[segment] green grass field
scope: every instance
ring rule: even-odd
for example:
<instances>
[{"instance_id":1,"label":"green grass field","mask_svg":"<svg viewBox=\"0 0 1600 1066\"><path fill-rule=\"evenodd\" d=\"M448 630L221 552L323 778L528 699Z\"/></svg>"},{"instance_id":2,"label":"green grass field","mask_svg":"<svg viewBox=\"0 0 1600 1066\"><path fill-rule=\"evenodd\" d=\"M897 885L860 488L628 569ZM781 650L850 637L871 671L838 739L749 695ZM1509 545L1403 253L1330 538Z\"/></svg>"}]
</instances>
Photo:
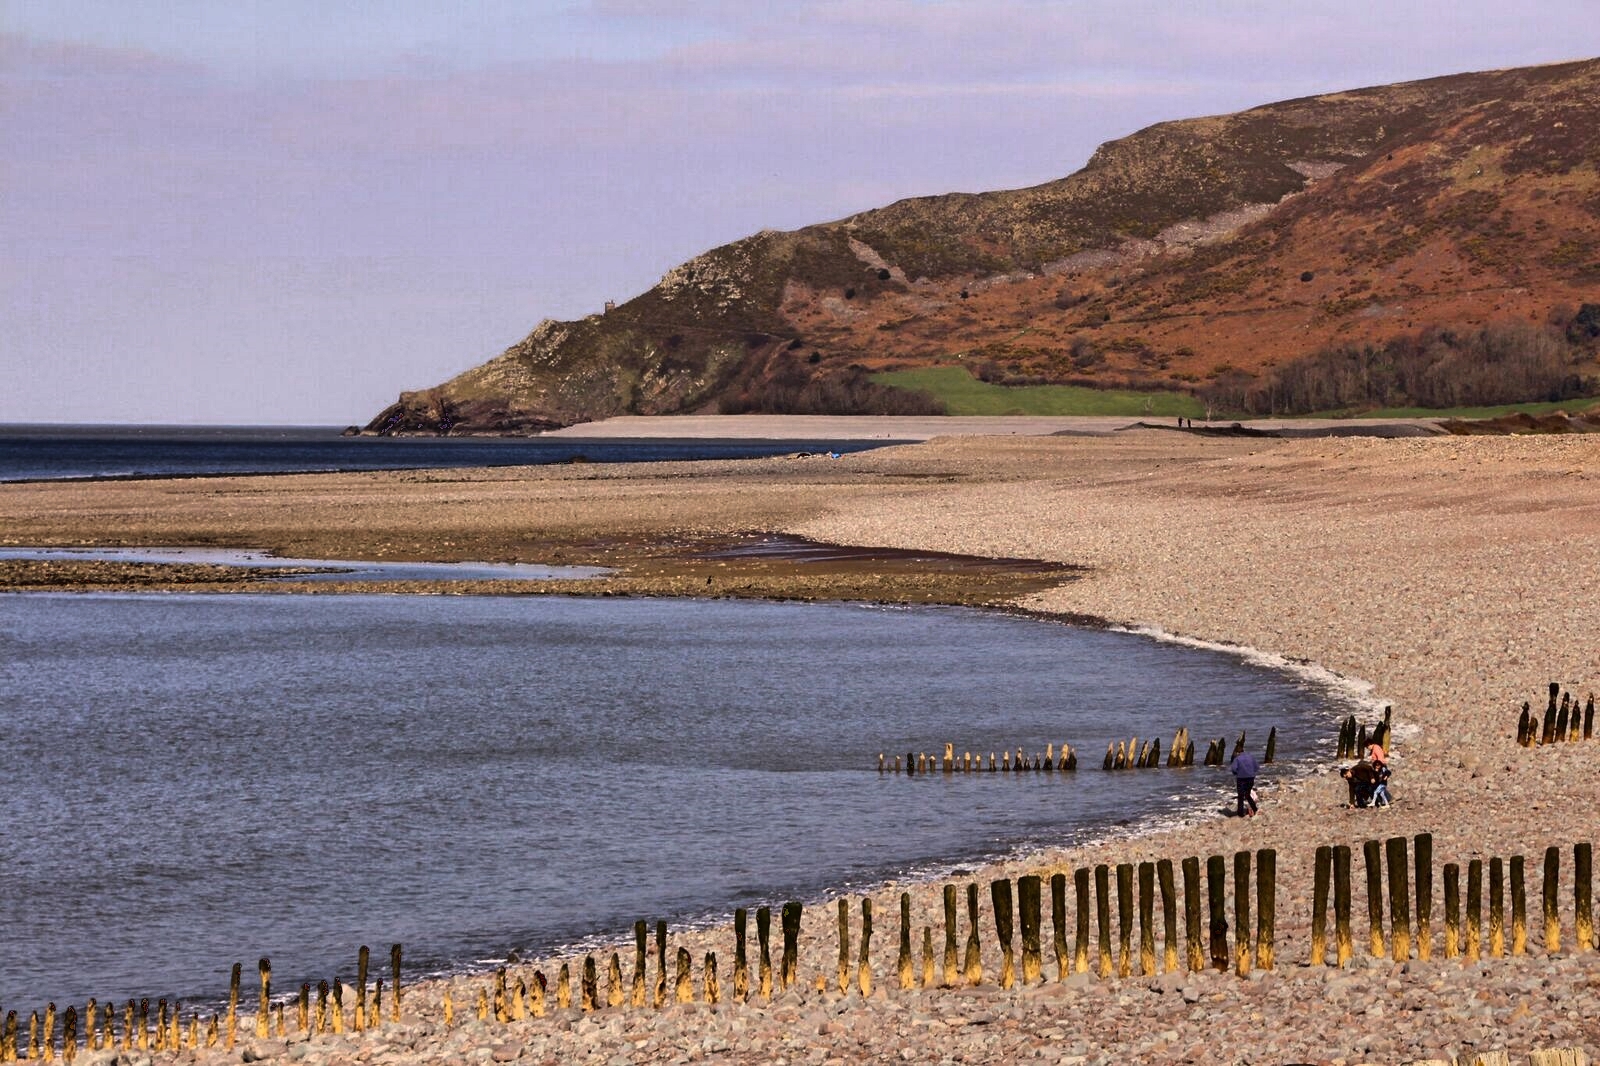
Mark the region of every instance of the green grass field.
<instances>
[{"instance_id":1,"label":"green grass field","mask_svg":"<svg viewBox=\"0 0 1600 1066\"><path fill-rule=\"evenodd\" d=\"M926 391L945 403L948 415L1031 415L1046 416L1101 415L1139 417L1204 417L1204 406L1192 396L1174 392L1141 392L1125 390L1103 390L1074 386L1001 386L980 382L962 367L937 367L915 370L893 371L873 375L874 382L899 388Z\"/></svg>"},{"instance_id":2,"label":"green grass field","mask_svg":"<svg viewBox=\"0 0 1600 1066\"><path fill-rule=\"evenodd\" d=\"M1061 416L1084 415L1173 418L1178 416L1204 418L1205 405L1193 396L1177 392L1145 392L1053 385L1013 387L981 383L964 368L947 366L873 374L873 381L893 387L928 392L945 403L948 415L1020 415ZM1562 410L1573 414L1600 404L1600 400L1582 399L1563 402L1529 403L1441 410L1420 408L1390 408L1368 411L1327 412L1307 417L1479 419L1520 412L1540 415ZM1217 418L1231 420L1238 416L1217 414Z\"/></svg>"}]
</instances>

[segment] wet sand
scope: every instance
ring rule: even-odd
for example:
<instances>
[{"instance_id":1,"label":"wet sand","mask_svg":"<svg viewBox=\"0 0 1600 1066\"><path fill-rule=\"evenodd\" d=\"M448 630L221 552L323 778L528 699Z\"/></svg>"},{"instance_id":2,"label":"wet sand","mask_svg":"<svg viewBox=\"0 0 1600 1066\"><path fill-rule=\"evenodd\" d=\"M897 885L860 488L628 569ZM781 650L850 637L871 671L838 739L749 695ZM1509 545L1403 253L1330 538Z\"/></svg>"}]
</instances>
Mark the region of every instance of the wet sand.
<instances>
[{"instance_id":1,"label":"wet sand","mask_svg":"<svg viewBox=\"0 0 1600 1066\"><path fill-rule=\"evenodd\" d=\"M1345 810L1342 782L1331 772L1293 783L1263 775L1264 815L1242 822L1211 809L1178 813L1188 824L973 873L975 879L1073 869L1084 864L1278 850L1278 968L1248 980L1213 974L1056 983L1032 990L892 990L899 890L912 890L916 922L938 922L938 886L887 886L876 894L875 993L865 1001L814 990L837 958L831 911L808 913L802 987L770 1005L613 1012L501 1025L472 1022L448 1034L422 1023L392 1033L371 1061L461 1061L483 1053L540 1061L870 1061L1407 1062L1475 1051L1600 1045L1600 984L1592 976L1596 955L1573 953L1570 845L1596 838L1600 777L1593 742L1523 750L1513 740L1522 701L1542 706L1549 681L1585 697L1600 678L1600 647L1589 619L1600 596L1600 440L1576 437L1243 439L1144 430L1103 435L958 437L846 456L682 464L0 486L0 540L10 544L181 544L268 548L301 557L604 563L624 567L616 590L707 594L746 594L1002 603L1256 649L1330 670L1393 711L1399 733L1392 811ZM1432 832L1436 863L1527 855L1534 924L1543 849L1563 846L1564 951L1547 955L1537 932L1527 958L1399 963L1358 953L1354 972L1306 966L1311 856L1318 844L1352 844L1367 840ZM716 548L757 532L787 533L833 543L1062 564L1060 573L1013 567L890 565L869 557L824 572L800 561L762 560L761 574ZM374 1045L343 1037L295 1051L330 1062L354 1061ZM1182 693L1150 693L1181 708ZM724 932L703 941L725 954Z\"/></svg>"}]
</instances>

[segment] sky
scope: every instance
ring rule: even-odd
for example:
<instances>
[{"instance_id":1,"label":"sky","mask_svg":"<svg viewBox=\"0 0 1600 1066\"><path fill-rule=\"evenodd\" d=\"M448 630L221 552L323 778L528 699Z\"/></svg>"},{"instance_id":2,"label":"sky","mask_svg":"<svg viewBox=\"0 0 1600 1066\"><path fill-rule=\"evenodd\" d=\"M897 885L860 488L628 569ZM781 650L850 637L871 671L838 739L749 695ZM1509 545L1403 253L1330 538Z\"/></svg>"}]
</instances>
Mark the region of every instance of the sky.
<instances>
[{"instance_id":1,"label":"sky","mask_svg":"<svg viewBox=\"0 0 1600 1066\"><path fill-rule=\"evenodd\" d=\"M405 390L430 387L501 352L546 318L576 318L641 293L681 260L764 228L791 229L918 195L1020 187L1060 178L1082 166L1098 144L1162 120L1228 112L1287 98L1437 75L1600 56L1599 0L1188 0L684 0L0 0L0 422L53 422L341 425L365 422Z\"/></svg>"}]
</instances>

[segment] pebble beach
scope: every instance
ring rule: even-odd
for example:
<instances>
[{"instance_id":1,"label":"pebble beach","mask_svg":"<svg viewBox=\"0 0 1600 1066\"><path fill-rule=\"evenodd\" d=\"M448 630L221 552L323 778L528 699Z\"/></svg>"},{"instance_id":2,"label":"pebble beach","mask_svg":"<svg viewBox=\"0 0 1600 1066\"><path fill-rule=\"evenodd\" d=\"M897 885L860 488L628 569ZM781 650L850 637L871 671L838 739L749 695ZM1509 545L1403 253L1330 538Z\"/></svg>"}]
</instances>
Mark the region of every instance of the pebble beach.
<instances>
[{"instance_id":1,"label":"pebble beach","mask_svg":"<svg viewBox=\"0 0 1600 1066\"><path fill-rule=\"evenodd\" d=\"M838 989L835 902L807 908L798 985L767 1000L730 1003L731 933L715 928L675 936L697 962L710 950L722 957L724 1002L551 1011L506 1023L476 1018L477 976L408 987L403 1018L373 1032L164 1053L164 1060L341 1063L842 1063L865 1062L1409 1063L1568 1048L1600 1053L1600 953L1579 950L1572 924L1572 845L1600 836L1600 741L1520 748L1514 738L1523 701L1541 711L1550 682L1583 699L1600 687L1600 646L1591 617L1600 598L1600 439L1579 436L1246 438L1099 428L1078 435L952 435L855 454L694 463L0 486L0 540L9 545L178 544L263 548L303 558L422 558L555 563L636 561L641 584L614 590L705 595L704 565L670 567L673 546L749 532L784 533L830 543L1070 564L1068 577L989 589L984 602L1230 647L1329 675L1360 697L1370 722L1394 708L1394 807L1352 811L1333 759L1306 777L1262 776L1262 816L1244 821L1207 809L1170 825L970 871L959 883L1075 871L1087 866L1276 851L1278 888L1275 967L1243 977L1215 971L1058 980L1047 934L1043 984L1002 990L991 923L985 930L983 983L970 987L897 987L900 893L909 891L918 927L940 916L942 884L884 885L873 892L872 990ZM1533 912L1544 850L1559 846L1566 928L1556 951L1532 934L1527 955L1473 960L1372 957L1361 942L1349 967L1309 965L1311 865L1315 848L1431 834L1436 864L1526 856ZM720 595L807 594L805 573L739 574L710 586ZM957 573L877 589L953 602ZM848 588L818 580L809 595L873 598L876 585L856 572ZM518 961L509 976L552 975L580 958ZM625 974L632 967L632 931L616 930ZM438 1005L448 991L457 1014L446 1028ZM1182 692L1149 695L1181 707ZM858 921L861 893L846 897Z\"/></svg>"}]
</instances>

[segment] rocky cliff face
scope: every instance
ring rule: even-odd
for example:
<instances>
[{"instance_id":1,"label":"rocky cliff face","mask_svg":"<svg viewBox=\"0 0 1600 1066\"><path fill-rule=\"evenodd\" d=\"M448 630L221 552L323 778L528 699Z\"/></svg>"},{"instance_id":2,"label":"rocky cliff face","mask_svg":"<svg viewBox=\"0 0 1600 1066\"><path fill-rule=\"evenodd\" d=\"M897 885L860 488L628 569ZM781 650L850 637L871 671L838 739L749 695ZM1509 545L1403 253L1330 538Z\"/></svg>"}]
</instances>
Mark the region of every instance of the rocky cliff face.
<instances>
[{"instance_id":1,"label":"rocky cliff face","mask_svg":"<svg viewBox=\"0 0 1600 1066\"><path fill-rule=\"evenodd\" d=\"M1160 124L1102 146L1082 171L1031 189L917 198L793 232L764 232L710 251L675 268L650 290L600 316L540 324L525 340L484 364L425 392L407 394L367 426L369 432L526 432L615 415L718 411L909 413L929 410L925 398L872 384L868 371L956 363L997 381L1086 383L1170 390L1268 382L1297 361L1338 346L1375 345L1428 330L1471 331L1500 323L1549 324L1600 298L1600 59L1576 63L1454 76L1289 101L1230 115Z\"/></svg>"}]
</instances>

